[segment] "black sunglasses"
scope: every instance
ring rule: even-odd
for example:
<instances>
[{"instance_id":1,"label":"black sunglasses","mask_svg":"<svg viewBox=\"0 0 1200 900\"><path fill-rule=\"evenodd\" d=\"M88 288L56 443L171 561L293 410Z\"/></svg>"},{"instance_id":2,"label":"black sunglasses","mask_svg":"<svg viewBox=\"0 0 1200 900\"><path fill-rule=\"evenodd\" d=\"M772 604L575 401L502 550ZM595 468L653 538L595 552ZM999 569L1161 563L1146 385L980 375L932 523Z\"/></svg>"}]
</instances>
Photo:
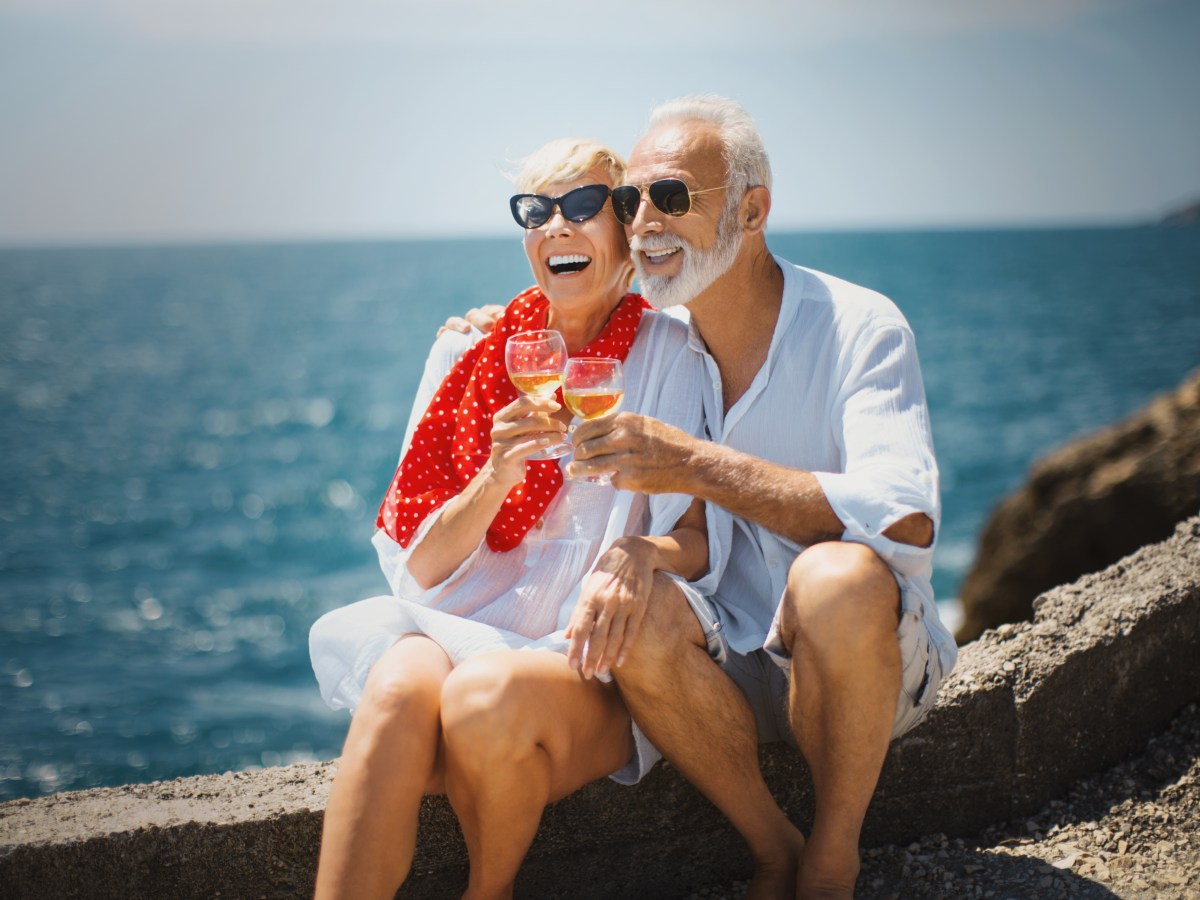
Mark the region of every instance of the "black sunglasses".
<instances>
[{"instance_id":1,"label":"black sunglasses","mask_svg":"<svg viewBox=\"0 0 1200 900\"><path fill-rule=\"evenodd\" d=\"M611 199L614 212L620 222L626 225L632 224L640 206L643 192L647 193L650 200L657 209L670 216L679 217L686 215L691 210L691 196L729 188L729 184L707 189L692 191L680 179L668 178L655 181L646 186L626 185L611 190Z\"/></svg>"},{"instance_id":2,"label":"black sunglasses","mask_svg":"<svg viewBox=\"0 0 1200 900\"><path fill-rule=\"evenodd\" d=\"M576 188L556 198L538 194L518 194L510 198L510 207L515 221L525 229L541 228L552 216L556 205L565 218L573 222L582 222L590 219L602 210L610 194L610 188L601 184L593 184Z\"/></svg>"}]
</instances>

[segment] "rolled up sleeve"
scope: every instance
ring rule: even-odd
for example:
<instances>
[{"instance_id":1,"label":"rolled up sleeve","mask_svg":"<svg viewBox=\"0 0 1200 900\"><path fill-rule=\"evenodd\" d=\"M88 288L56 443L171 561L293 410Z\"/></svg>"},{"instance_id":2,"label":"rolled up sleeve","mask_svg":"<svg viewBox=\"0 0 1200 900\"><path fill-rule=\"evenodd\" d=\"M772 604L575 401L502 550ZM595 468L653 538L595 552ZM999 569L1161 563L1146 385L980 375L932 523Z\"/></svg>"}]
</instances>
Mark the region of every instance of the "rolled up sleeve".
<instances>
[{"instance_id":1,"label":"rolled up sleeve","mask_svg":"<svg viewBox=\"0 0 1200 900\"><path fill-rule=\"evenodd\" d=\"M872 547L901 574L914 574L931 566L932 547L920 548L891 541L882 532L901 519L916 512L930 517L936 532L940 522L938 476L926 401L913 335L907 324L891 322L876 326L858 339L843 366L844 378L830 410L830 421L838 440L842 458L841 472L814 472L832 508L846 527L842 539L860 542Z\"/></svg>"}]
</instances>

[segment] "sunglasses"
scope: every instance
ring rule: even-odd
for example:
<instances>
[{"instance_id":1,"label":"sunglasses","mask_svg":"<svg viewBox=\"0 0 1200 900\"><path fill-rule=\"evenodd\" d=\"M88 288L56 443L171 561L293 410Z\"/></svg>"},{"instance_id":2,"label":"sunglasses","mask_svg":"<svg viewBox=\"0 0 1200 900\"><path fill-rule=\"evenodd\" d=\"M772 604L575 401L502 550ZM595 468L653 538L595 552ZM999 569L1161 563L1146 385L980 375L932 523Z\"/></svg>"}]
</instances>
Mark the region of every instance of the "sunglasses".
<instances>
[{"instance_id":1,"label":"sunglasses","mask_svg":"<svg viewBox=\"0 0 1200 900\"><path fill-rule=\"evenodd\" d=\"M654 181L647 186L627 185L615 188L611 192L612 207L617 218L622 224L629 225L633 223L641 203L643 193L648 194L651 203L660 211L673 217L685 216L691 210L691 197L701 194L728 188L730 184L692 192L682 180L671 178Z\"/></svg>"},{"instance_id":2,"label":"sunglasses","mask_svg":"<svg viewBox=\"0 0 1200 900\"><path fill-rule=\"evenodd\" d=\"M552 218L555 207L560 210L564 218L573 222L581 222L589 220L602 210L610 194L610 188L601 184L593 184L576 188L556 198L538 194L518 194L510 198L510 209L517 224L526 229L539 228Z\"/></svg>"}]
</instances>

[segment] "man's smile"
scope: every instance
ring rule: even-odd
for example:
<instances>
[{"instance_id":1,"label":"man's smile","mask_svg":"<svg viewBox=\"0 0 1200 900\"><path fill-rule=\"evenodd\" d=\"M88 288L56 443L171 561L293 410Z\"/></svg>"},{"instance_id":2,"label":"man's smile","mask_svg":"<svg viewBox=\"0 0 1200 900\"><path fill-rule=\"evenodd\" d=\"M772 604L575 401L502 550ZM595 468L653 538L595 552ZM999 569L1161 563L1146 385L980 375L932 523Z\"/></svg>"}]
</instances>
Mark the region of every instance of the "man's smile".
<instances>
[{"instance_id":1,"label":"man's smile","mask_svg":"<svg viewBox=\"0 0 1200 900\"><path fill-rule=\"evenodd\" d=\"M677 246L671 248L648 250L642 251L643 255L648 263L653 266L667 262L671 257L680 252L681 248Z\"/></svg>"}]
</instances>

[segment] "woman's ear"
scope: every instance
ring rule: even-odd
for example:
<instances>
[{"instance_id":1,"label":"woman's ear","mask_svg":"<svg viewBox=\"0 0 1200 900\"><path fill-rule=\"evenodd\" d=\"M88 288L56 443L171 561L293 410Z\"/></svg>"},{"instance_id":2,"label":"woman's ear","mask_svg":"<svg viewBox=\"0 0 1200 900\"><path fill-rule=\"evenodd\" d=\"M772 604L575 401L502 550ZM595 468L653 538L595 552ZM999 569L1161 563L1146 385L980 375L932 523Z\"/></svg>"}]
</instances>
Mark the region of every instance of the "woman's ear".
<instances>
[{"instance_id":1,"label":"woman's ear","mask_svg":"<svg viewBox=\"0 0 1200 900\"><path fill-rule=\"evenodd\" d=\"M748 189L743 197L739 211L741 224L745 232L752 234L757 234L764 231L771 206L771 198L769 190L765 186L757 185Z\"/></svg>"}]
</instances>

